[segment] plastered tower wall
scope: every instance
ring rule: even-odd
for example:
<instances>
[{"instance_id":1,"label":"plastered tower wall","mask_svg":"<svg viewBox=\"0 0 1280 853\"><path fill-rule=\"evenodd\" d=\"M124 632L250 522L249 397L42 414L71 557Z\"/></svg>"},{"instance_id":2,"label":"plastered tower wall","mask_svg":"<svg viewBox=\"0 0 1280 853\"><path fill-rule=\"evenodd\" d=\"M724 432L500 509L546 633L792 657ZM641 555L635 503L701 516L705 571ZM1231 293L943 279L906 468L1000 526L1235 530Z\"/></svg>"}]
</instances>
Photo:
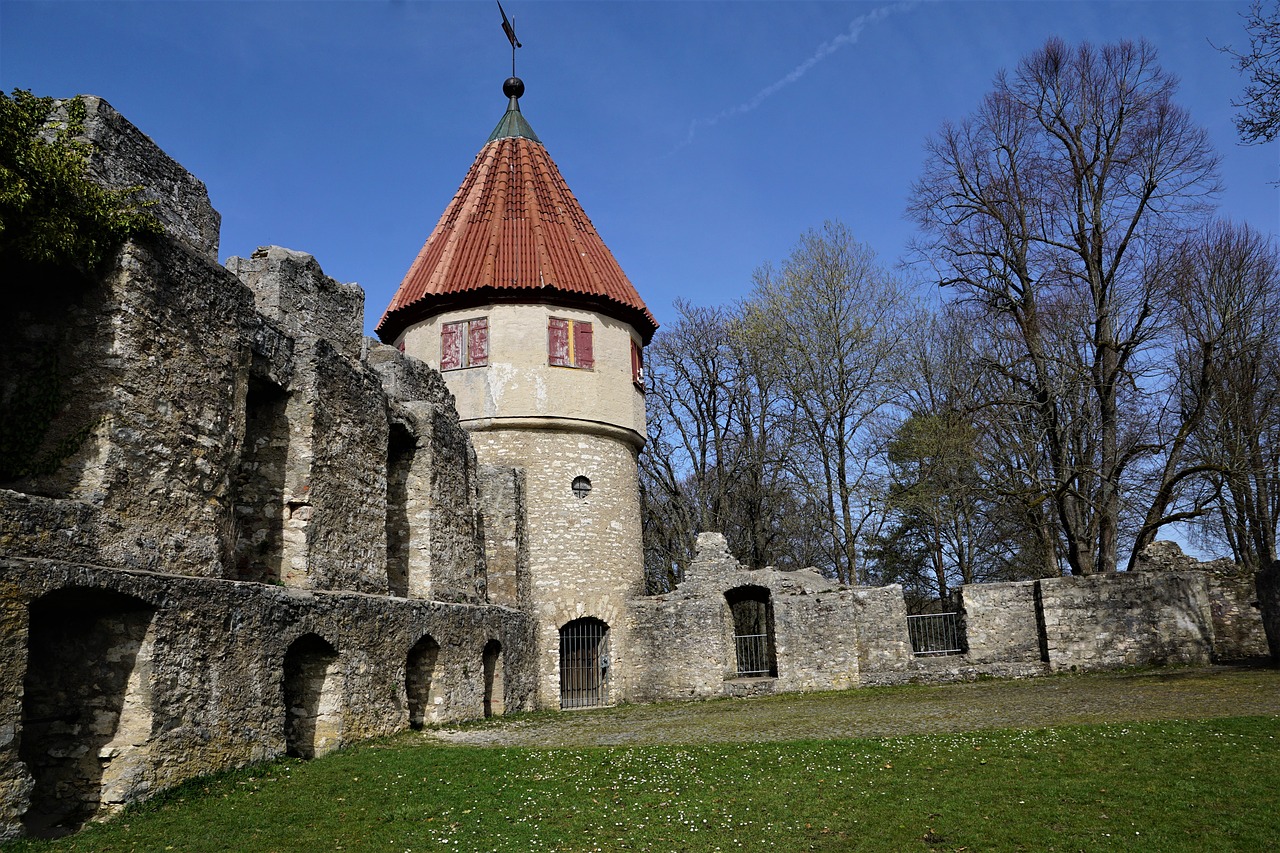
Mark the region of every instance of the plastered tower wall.
<instances>
[{"instance_id":1,"label":"plastered tower wall","mask_svg":"<svg viewBox=\"0 0 1280 853\"><path fill-rule=\"evenodd\" d=\"M640 343L640 337L630 325L595 311L541 304L497 305L445 312L409 328L404 335L405 351L439 369L442 325L480 318L487 320L489 335L489 365L445 371L445 378L455 398L460 420L469 429L483 428L489 419L548 418L588 422L600 429L606 425L626 432L618 437L642 446L645 438L645 398L632 381L630 361L631 345ZM594 366L588 370L548 365L548 322L552 317L593 324Z\"/></svg>"},{"instance_id":2,"label":"plastered tower wall","mask_svg":"<svg viewBox=\"0 0 1280 853\"><path fill-rule=\"evenodd\" d=\"M536 659L539 706L556 709L560 704L559 631L567 622L583 617L595 617L609 625L608 650L612 663L605 687L608 703L631 698L629 674L639 662L634 658L627 611L629 601L643 593L643 557L641 541L639 495L635 451L628 443L586 432L495 428L471 433L478 457L520 467L529 486L525 494L525 515L528 528L528 599L524 606L534 618L537 635ZM579 475L591 479L591 492L580 499L571 487Z\"/></svg>"},{"instance_id":3,"label":"plastered tower wall","mask_svg":"<svg viewBox=\"0 0 1280 853\"><path fill-rule=\"evenodd\" d=\"M494 480L493 488L507 496L487 509L495 529L512 527L501 519L519 514L501 509L518 499L524 501L522 542L528 563L516 572L513 526L501 541L489 541L490 556L501 568L490 588L491 601L519 607L533 615L537 626L536 658L539 706L553 709L560 705L560 629L571 620L594 616L608 625L605 702L630 699L635 661L627 603L644 592L637 456L644 431L644 399L631 374L631 350L640 338L630 325L595 311L537 304L500 304L450 311L408 328L403 336L406 351L434 367L440 364L441 329L445 324L484 319L489 332L486 364L445 371L442 375L455 397L461 425L470 431L479 463L523 472L520 481ZM549 365L547 329L551 317L593 325L593 365L590 369ZM590 482L590 491L581 496L572 486L582 476Z\"/></svg>"}]
</instances>

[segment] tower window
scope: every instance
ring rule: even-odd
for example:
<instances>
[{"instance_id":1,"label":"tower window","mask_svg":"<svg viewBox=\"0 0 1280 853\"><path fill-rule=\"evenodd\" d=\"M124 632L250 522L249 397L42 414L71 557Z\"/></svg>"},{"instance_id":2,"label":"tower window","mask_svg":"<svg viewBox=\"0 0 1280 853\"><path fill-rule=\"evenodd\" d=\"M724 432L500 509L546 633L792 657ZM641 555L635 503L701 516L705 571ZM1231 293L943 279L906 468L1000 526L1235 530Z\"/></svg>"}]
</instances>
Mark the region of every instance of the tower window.
<instances>
[{"instance_id":1,"label":"tower window","mask_svg":"<svg viewBox=\"0 0 1280 853\"><path fill-rule=\"evenodd\" d=\"M593 368L593 328L590 322L551 317L548 324L549 365L587 369Z\"/></svg>"},{"instance_id":2,"label":"tower window","mask_svg":"<svg viewBox=\"0 0 1280 853\"><path fill-rule=\"evenodd\" d=\"M571 488L575 496L580 499L585 499L590 494L592 487L591 482L586 476L578 476L572 481Z\"/></svg>"},{"instance_id":3,"label":"tower window","mask_svg":"<svg viewBox=\"0 0 1280 853\"><path fill-rule=\"evenodd\" d=\"M643 351L641 345L632 339L631 346L631 352L632 374L633 382L642 392L644 389Z\"/></svg>"},{"instance_id":4,"label":"tower window","mask_svg":"<svg viewBox=\"0 0 1280 853\"><path fill-rule=\"evenodd\" d=\"M469 320L443 324L441 328L441 352L440 367L442 371L487 365L489 340L487 318L477 318Z\"/></svg>"}]
</instances>

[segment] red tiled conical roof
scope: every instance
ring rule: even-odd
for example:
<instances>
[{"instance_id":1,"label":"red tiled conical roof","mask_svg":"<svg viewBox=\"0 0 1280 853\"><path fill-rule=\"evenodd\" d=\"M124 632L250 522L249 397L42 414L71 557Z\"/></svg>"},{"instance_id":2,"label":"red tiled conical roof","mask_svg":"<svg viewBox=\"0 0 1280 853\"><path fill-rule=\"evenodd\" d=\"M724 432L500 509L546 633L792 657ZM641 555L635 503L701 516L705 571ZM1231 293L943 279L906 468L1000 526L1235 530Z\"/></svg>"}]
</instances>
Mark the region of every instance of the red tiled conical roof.
<instances>
[{"instance_id":1,"label":"red tiled conical roof","mask_svg":"<svg viewBox=\"0 0 1280 853\"><path fill-rule=\"evenodd\" d=\"M647 343L658 325L573 195L556 166L520 112L514 96L505 115L476 158L462 184L414 261L376 328L381 339L392 343L410 324L443 311L494 302L543 302L600 311L632 324Z\"/></svg>"}]
</instances>

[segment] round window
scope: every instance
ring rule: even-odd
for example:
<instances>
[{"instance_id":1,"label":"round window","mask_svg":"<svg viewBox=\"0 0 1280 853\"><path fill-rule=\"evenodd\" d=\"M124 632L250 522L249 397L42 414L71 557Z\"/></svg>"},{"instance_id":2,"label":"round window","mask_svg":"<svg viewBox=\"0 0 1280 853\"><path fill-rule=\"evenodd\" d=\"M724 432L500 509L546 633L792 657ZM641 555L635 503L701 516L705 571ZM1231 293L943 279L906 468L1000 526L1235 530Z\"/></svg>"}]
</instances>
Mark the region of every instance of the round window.
<instances>
[{"instance_id":1,"label":"round window","mask_svg":"<svg viewBox=\"0 0 1280 853\"><path fill-rule=\"evenodd\" d=\"M582 499L587 498L591 491L592 486L590 480L584 476L578 476L573 481L571 487L573 492L577 498Z\"/></svg>"}]
</instances>

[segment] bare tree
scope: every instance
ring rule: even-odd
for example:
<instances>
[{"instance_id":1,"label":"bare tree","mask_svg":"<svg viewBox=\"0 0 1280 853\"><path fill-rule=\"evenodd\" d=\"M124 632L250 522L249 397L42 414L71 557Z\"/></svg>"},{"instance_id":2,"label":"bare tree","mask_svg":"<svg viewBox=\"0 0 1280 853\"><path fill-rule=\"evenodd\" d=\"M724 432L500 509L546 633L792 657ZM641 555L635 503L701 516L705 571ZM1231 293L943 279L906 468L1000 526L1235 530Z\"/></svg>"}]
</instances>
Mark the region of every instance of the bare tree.
<instances>
[{"instance_id":1,"label":"bare tree","mask_svg":"<svg viewBox=\"0 0 1280 853\"><path fill-rule=\"evenodd\" d=\"M998 318L1018 345L1015 359L1006 364L1009 381L1022 392L1046 466L1044 498L1052 504L1070 570L1077 574L1116 570L1121 530L1122 495L1134 461L1153 451L1145 438L1126 429L1128 410L1143 397L1136 377L1159 329L1160 295L1150 264L1217 189L1217 160L1206 135L1172 99L1177 82L1157 65L1154 49L1144 42L1072 47L1053 38L1009 74L1002 72L976 112L958 125L949 123L929 142L923 176L914 185L910 211L925 234L916 246L940 269L942 281Z\"/></svg>"},{"instance_id":2,"label":"bare tree","mask_svg":"<svg viewBox=\"0 0 1280 853\"><path fill-rule=\"evenodd\" d=\"M1248 80L1243 98L1231 103L1243 111L1236 116L1236 126L1241 139L1246 144L1268 143L1280 135L1280 2L1265 4L1260 0L1254 0L1244 17L1250 45L1246 51L1237 51L1229 46L1221 49L1234 57L1239 70Z\"/></svg>"},{"instance_id":3,"label":"bare tree","mask_svg":"<svg viewBox=\"0 0 1280 853\"><path fill-rule=\"evenodd\" d=\"M1277 559L1277 525L1280 521L1280 253L1275 244L1249 227L1216 221L1185 243L1178 255L1179 327L1186 339L1178 358L1195 372L1205 414L1198 424L1192 449L1217 500L1218 523L1209 535L1225 540L1237 562L1251 572L1266 568Z\"/></svg>"},{"instance_id":4,"label":"bare tree","mask_svg":"<svg viewBox=\"0 0 1280 853\"><path fill-rule=\"evenodd\" d=\"M893 380L899 364L898 353L909 327L910 303L904 287L876 263L874 251L855 240L846 225L830 221L821 229L807 232L778 270L766 265L756 271L756 285L748 305L748 323L761 351L771 352L789 403L794 459L803 467L795 481L811 483L813 502L825 507L825 524L818 532L829 546L827 569L842 583L866 580L859 567L859 541L869 521L881 511L881 447L884 435L875 427L900 386Z\"/></svg>"},{"instance_id":5,"label":"bare tree","mask_svg":"<svg viewBox=\"0 0 1280 853\"><path fill-rule=\"evenodd\" d=\"M800 568L810 536L801 534L810 513L790 476L788 411L773 354L759 349L760 340L744 331L741 308L703 307L677 302L678 319L660 332L649 349L647 398L649 443L640 460L644 527L650 590L662 591L678 582L699 531L724 531L734 556L751 566L775 564Z\"/></svg>"}]
</instances>

